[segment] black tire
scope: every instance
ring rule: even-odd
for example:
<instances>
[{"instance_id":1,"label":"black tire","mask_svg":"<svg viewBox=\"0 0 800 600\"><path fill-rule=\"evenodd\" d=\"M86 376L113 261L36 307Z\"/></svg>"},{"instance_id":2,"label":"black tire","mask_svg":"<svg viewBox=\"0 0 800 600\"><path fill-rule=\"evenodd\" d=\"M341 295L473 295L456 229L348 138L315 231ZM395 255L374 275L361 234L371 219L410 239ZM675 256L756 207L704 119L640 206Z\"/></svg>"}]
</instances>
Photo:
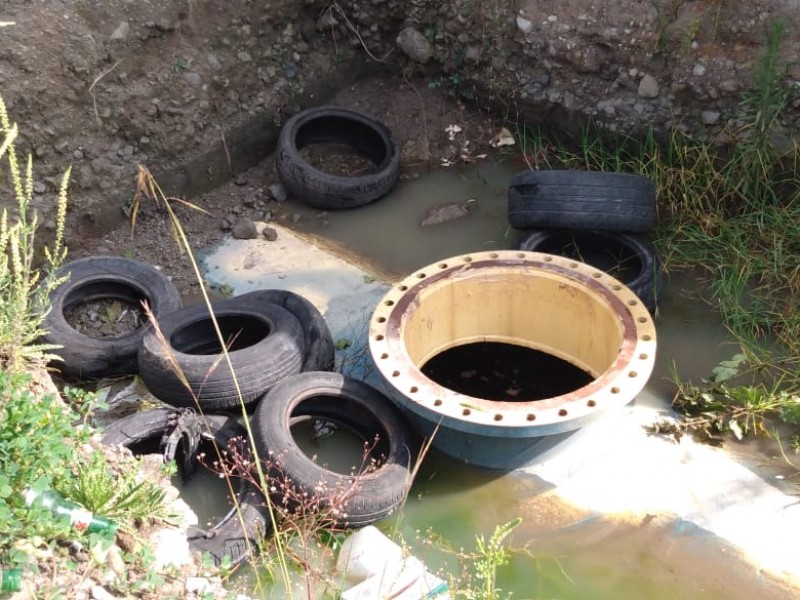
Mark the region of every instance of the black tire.
<instances>
[{"instance_id":1,"label":"black tire","mask_svg":"<svg viewBox=\"0 0 800 600\"><path fill-rule=\"evenodd\" d=\"M199 407L206 412L237 409L241 406L235 383L221 349L207 306L199 303L167 315L159 321L163 340L153 330L143 338L139 351L139 374L151 393L161 400L174 406ZM294 315L279 305L238 298L214 302L212 306L224 338L229 341L229 354L244 405L248 406L284 377L300 371L305 354L302 329ZM175 363L180 367L189 389L175 371Z\"/></svg>"},{"instance_id":2,"label":"black tire","mask_svg":"<svg viewBox=\"0 0 800 600\"><path fill-rule=\"evenodd\" d=\"M103 442L108 445L122 445L138 455L163 452L165 439L171 434L179 419L185 419L184 424L187 429L197 428L200 442L191 448L183 446L174 457L182 467L182 474L186 480L191 477L198 462L197 450L213 443L221 452L236 444L238 452L249 456L246 430L236 420L229 416L209 415L202 416L190 411L175 409L159 408L147 411L135 413L112 423L103 432ZM192 551L205 555L209 555L217 566L227 559L230 566L235 567L245 561L258 546L259 542L271 529L271 519L263 495L258 487L246 479L239 478L234 481L237 494L236 505L209 530L190 537L189 544ZM206 452L211 456L216 456L213 446ZM174 456L164 456L168 460Z\"/></svg>"},{"instance_id":3,"label":"black tire","mask_svg":"<svg viewBox=\"0 0 800 600\"><path fill-rule=\"evenodd\" d=\"M238 494L238 508L234 505L227 514L207 532L189 537L189 546L192 551L211 557L215 565L220 566L228 557L230 567L234 568L246 560L258 550L260 541L272 530L272 521L262 490L248 480L241 480L243 485Z\"/></svg>"},{"instance_id":4,"label":"black tire","mask_svg":"<svg viewBox=\"0 0 800 600\"><path fill-rule=\"evenodd\" d=\"M334 343L328 325L320 311L309 301L299 294L285 290L259 290L236 297L253 301L277 304L286 309L296 317L303 330L306 352L301 371L328 371L333 368L335 355Z\"/></svg>"},{"instance_id":5,"label":"black tire","mask_svg":"<svg viewBox=\"0 0 800 600\"><path fill-rule=\"evenodd\" d=\"M417 456L417 444L407 423L395 405L385 396L367 384L338 373L322 372L307 372L284 379L259 402L253 417L253 436L258 454L262 459L268 457L266 468L269 475L274 505L292 510L298 508L297 498L311 499L325 515L336 527L361 527L387 516L402 504L411 483L412 462ZM371 456L381 456L378 468L362 474L344 474L332 471L313 461L299 448L292 435L291 426L298 418L315 417L329 419L351 430L368 444L376 440Z\"/></svg>"},{"instance_id":6,"label":"black tire","mask_svg":"<svg viewBox=\"0 0 800 600\"><path fill-rule=\"evenodd\" d=\"M197 449L203 440L213 440L220 447L225 447L232 438L246 438L246 433L243 427L230 416L212 415L201 416L191 410L162 407L134 413L112 422L103 429L102 440L106 445L118 445L127 448L136 455L162 453L166 461L175 459L180 468L183 479L190 479L197 467ZM170 447L168 438L173 432L177 434L175 444Z\"/></svg>"},{"instance_id":7,"label":"black tire","mask_svg":"<svg viewBox=\"0 0 800 600\"><path fill-rule=\"evenodd\" d=\"M395 185L399 177L400 154L396 140L386 125L374 118L358 111L330 106L323 106L302 111L288 120L281 130L276 153L276 163L278 176L285 187L297 199L315 208L336 210L357 207L374 201L388 193ZM308 146L325 143L339 143L352 147L369 160L376 166L376 172L350 177L328 174L314 167L301 156L300 150Z\"/></svg>"},{"instance_id":8,"label":"black tire","mask_svg":"<svg viewBox=\"0 0 800 600\"><path fill-rule=\"evenodd\" d=\"M663 264L653 244L641 236L619 232L550 230L532 230L525 233L518 242L517 246L520 250L553 254L563 256L584 262L613 275L632 290L641 300L651 313L655 313L659 294L663 283Z\"/></svg>"},{"instance_id":9,"label":"black tire","mask_svg":"<svg viewBox=\"0 0 800 600\"><path fill-rule=\"evenodd\" d=\"M542 228L585 229L613 231L649 232L655 223L655 186L651 180L642 176L624 173L554 170L521 172L513 177L508 190L508 219L511 226L519 229Z\"/></svg>"},{"instance_id":10,"label":"black tire","mask_svg":"<svg viewBox=\"0 0 800 600\"><path fill-rule=\"evenodd\" d=\"M61 357L63 361L54 365L65 374L80 378L97 378L116 375L135 374L137 370L137 351L143 337L152 327L150 323L145 323L132 333L118 337L94 338L79 332L66 321L65 312L83 303L106 299L114 299L138 305L145 300L157 319L182 307L180 295L172 283L154 267L138 261L121 257L98 256L79 259L65 264L56 272L58 277L69 275L69 279L50 293L49 300L51 308L44 320L42 327L47 332L40 338L41 343L61 345L53 353Z\"/></svg>"}]
</instances>

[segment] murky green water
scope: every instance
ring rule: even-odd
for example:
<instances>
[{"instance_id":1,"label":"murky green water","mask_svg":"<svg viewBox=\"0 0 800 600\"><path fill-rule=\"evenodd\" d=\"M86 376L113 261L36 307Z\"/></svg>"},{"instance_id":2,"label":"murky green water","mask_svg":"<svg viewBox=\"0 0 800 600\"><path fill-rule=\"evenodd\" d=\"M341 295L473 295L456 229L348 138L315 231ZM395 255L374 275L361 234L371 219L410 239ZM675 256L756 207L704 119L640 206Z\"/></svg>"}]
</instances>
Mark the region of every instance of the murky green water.
<instances>
[{"instance_id":1,"label":"murky green water","mask_svg":"<svg viewBox=\"0 0 800 600\"><path fill-rule=\"evenodd\" d=\"M457 557L475 551L476 535L490 536L495 527L521 516L522 522L509 539L516 551L498 573L499 598L625 599L764 598L792 598L794 594L742 561L727 544L687 523L662 515L637 515L620 518L591 514L560 502L548 485L533 478L470 469L433 451L425 460L402 514L379 525L387 532L399 533L413 551L432 568L466 586L465 562ZM506 222L506 187L517 167L488 161L471 168L445 169L402 181L392 195L357 210L321 214L297 204L291 208L303 215L297 226L301 231L326 239L328 243L358 257L378 271L401 276L439 259L468 252L511 247L516 236ZM657 320L659 341L657 366L651 380L635 402L660 409L668 406L674 392L673 372L684 378L708 376L712 367L737 351L713 310L697 298L696 291L702 287L692 274L671 274L666 283ZM209 477L200 477L184 488L185 497L204 517L224 512L224 493L196 495L195 487L209 488ZM458 220L422 228L419 223L434 205L477 199L468 216ZM352 460L357 441L345 440L340 453L335 436L322 441L324 448L306 444L305 452L325 452L327 461ZM252 576L245 569L238 582L248 588ZM277 588L263 597L290 597ZM305 597L303 581L291 597ZM311 435L307 430L298 436L304 440Z\"/></svg>"}]
</instances>

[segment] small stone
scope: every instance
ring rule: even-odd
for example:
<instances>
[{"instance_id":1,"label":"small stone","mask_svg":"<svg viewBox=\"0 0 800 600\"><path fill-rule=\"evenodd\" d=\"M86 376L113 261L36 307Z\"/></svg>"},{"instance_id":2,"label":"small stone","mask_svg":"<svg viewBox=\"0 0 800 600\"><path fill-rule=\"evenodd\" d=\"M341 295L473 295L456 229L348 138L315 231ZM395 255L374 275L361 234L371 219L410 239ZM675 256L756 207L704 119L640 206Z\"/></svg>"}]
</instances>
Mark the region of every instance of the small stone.
<instances>
[{"instance_id":1,"label":"small stone","mask_svg":"<svg viewBox=\"0 0 800 600\"><path fill-rule=\"evenodd\" d=\"M33 186L33 191L38 194L43 194L47 191L47 187L44 183L40 181L36 181Z\"/></svg>"},{"instance_id":2,"label":"small stone","mask_svg":"<svg viewBox=\"0 0 800 600\"><path fill-rule=\"evenodd\" d=\"M234 180L235 185L239 186L243 186L247 184L248 183L248 179L245 173L241 172L236 175L236 176Z\"/></svg>"},{"instance_id":3,"label":"small stone","mask_svg":"<svg viewBox=\"0 0 800 600\"><path fill-rule=\"evenodd\" d=\"M529 20L521 16L516 16L516 22L517 26L522 33L527 35L533 31L534 27L532 21Z\"/></svg>"},{"instance_id":4,"label":"small stone","mask_svg":"<svg viewBox=\"0 0 800 600\"><path fill-rule=\"evenodd\" d=\"M316 23L316 28L321 31L331 29L337 26L339 22L334 18L332 7L322 12Z\"/></svg>"},{"instance_id":5,"label":"small stone","mask_svg":"<svg viewBox=\"0 0 800 600\"><path fill-rule=\"evenodd\" d=\"M252 61L252 57L249 53L245 51L242 51L237 54L237 59L242 62L248 63Z\"/></svg>"},{"instance_id":6,"label":"small stone","mask_svg":"<svg viewBox=\"0 0 800 600\"><path fill-rule=\"evenodd\" d=\"M694 65L692 72L694 76L701 77L706 74L706 68L703 64L699 63L698 63Z\"/></svg>"},{"instance_id":7,"label":"small stone","mask_svg":"<svg viewBox=\"0 0 800 600\"><path fill-rule=\"evenodd\" d=\"M710 126L716 125L719 121L721 115L719 111L707 110L701 111L701 121L703 125Z\"/></svg>"},{"instance_id":8,"label":"small stone","mask_svg":"<svg viewBox=\"0 0 800 600\"><path fill-rule=\"evenodd\" d=\"M99 585L93 585L91 588L91 598L94 600L115 600L115 596L106 590L106 589Z\"/></svg>"},{"instance_id":9,"label":"small stone","mask_svg":"<svg viewBox=\"0 0 800 600\"><path fill-rule=\"evenodd\" d=\"M214 71L218 71L223 67L218 57L214 54L208 54L206 57L206 61L209 67Z\"/></svg>"},{"instance_id":10,"label":"small stone","mask_svg":"<svg viewBox=\"0 0 800 600\"><path fill-rule=\"evenodd\" d=\"M416 62L423 64L427 62L433 55L434 50L432 45L422 33L411 27L407 27L400 32L396 38L396 42L403 52L410 58Z\"/></svg>"},{"instance_id":11,"label":"small stone","mask_svg":"<svg viewBox=\"0 0 800 600\"><path fill-rule=\"evenodd\" d=\"M659 94L660 88L656 79L650 75L645 75L640 81L638 89L638 96L642 98L657 98Z\"/></svg>"},{"instance_id":12,"label":"small stone","mask_svg":"<svg viewBox=\"0 0 800 600\"><path fill-rule=\"evenodd\" d=\"M465 63L474 65L480 62L481 52L481 48L477 46L470 46L466 48L465 57Z\"/></svg>"},{"instance_id":13,"label":"small stone","mask_svg":"<svg viewBox=\"0 0 800 600\"><path fill-rule=\"evenodd\" d=\"M186 592L190 594L202 595L207 594L213 594L214 590L214 586L209 579L202 577L189 577L186 579L185 586Z\"/></svg>"},{"instance_id":14,"label":"small stone","mask_svg":"<svg viewBox=\"0 0 800 600\"><path fill-rule=\"evenodd\" d=\"M231 230L232 226L231 222L227 219L223 218L220 223L220 230L226 232Z\"/></svg>"},{"instance_id":15,"label":"small stone","mask_svg":"<svg viewBox=\"0 0 800 600\"><path fill-rule=\"evenodd\" d=\"M302 217L301 216L299 213L294 213L291 218L291 221L296 224L300 221Z\"/></svg>"},{"instance_id":16,"label":"small stone","mask_svg":"<svg viewBox=\"0 0 800 600\"><path fill-rule=\"evenodd\" d=\"M288 62L284 65L283 73L284 71L284 76L288 79L293 79L297 77L298 71L297 67L294 63Z\"/></svg>"},{"instance_id":17,"label":"small stone","mask_svg":"<svg viewBox=\"0 0 800 600\"><path fill-rule=\"evenodd\" d=\"M122 21L112 33L110 37L110 41L119 41L124 40L127 36L130 30L130 24L126 21Z\"/></svg>"},{"instance_id":18,"label":"small stone","mask_svg":"<svg viewBox=\"0 0 800 600\"><path fill-rule=\"evenodd\" d=\"M267 191L268 196L275 201L280 203L284 202L287 198L288 194L284 186L280 183L275 183L268 186Z\"/></svg>"},{"instance_id":19,"label":"small stone","mask_svg":"<svg viewBox=\"0 0 800 600\"><path fill-rule=\"evenodd\" d=\"M232 229L232 235L234 239L256 239L258 236L258 231L255 222L249 219L242 219L235 224Z\"/></svg>"},{"instance_id":20,"label":"small stone","mask_svg":"<svg viewBox=\"0 0 800 600\"><path fill-rule=\"evenodd\" d=\"M202 83L202 78L198 73L192 72L188 72L183 75L184 80L190 85L197 87Z\"/></svg>"},{"instance_id":21,"label":"small stone","mask_svg":"<svg viewBox=\"0 0 800 600\"><path fill-rule=\"evenodd\" d=\"M276 241L278 237L278 233L276 229L268 226L264 228L263 233L264 240L271 241Z\"/></svg>"}]
</instances>

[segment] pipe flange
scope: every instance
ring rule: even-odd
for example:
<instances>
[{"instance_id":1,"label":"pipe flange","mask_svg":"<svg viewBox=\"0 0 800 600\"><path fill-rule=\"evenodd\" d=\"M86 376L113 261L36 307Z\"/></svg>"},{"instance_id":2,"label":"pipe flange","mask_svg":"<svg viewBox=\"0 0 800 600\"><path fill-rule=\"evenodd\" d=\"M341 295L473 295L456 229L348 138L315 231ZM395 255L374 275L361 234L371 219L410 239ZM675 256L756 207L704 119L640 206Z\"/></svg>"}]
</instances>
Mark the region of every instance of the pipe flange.
<instances>
[{"instance_id":1,"label":"pipe flange","mask_svg":"<svg viewBox=\"0 0 800 600\"><path fill-rule=\"evenodd\" d=\"M550 254L519 251L492 251L473 253L446 259L422 268L391 287L376 307L370 323L369 344L372 358L401 406L441 427L492 436L529 437L575 430L610 408L625 406L645 387L655 365L656 331L651 315L636 295L616 278L585 263ZM479 342L500 342L527 347L554 355L585 371L594 379L588 384L559 396L539 400L495 401L460 394L428 378L421 370L428 360L452 347Z\"/></svg>"}]
</instances>

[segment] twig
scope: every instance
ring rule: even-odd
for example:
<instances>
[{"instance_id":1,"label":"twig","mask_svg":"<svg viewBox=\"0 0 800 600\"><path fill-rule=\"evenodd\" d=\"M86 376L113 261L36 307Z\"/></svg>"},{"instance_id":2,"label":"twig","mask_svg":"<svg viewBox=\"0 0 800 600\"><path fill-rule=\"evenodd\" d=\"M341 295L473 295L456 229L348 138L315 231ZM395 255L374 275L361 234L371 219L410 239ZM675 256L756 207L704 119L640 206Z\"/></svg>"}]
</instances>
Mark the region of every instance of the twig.
<instances>
[{"instance_id":1,"label":"twig","mask_svg":"<svg viewBox=\"0 0 800 600\"><path fill-rule=\"evenodd\" d=\"M121 59L115 62L111 67L100 74L93 82L88 91L92 97L93 105L96 121L98 128L102 126L101 120L100 120L97 107L96 96L94 92L94 88L97 83L103 78L114 70L120 63L123 60Z\"/></svg>"},{"instance_id":2,"label":"twig","mask_svg":"<svg viewBox=\"0 0 800 600\"><path fill-rule=\"evenodd\" d=\"M385 62L388 57L394 52L395 48L392 48L381 58L376 57L367 47L363 39L358 31L338 4L335 2L331 5L331 9L335 9L337 12L343 19L349 30L356 35L361 45L370 58L379 63Z\"/></svg>"},{"instance_id":3,"label":"twig","mask_svg":"<svg viewBox=\"0 0 800 600\"><path fill-rule=\"evenodd\" d=\"M220 126L220 134L223 147L226 157L229 169L233 174L232 160L227 146L225 137L224 132Z\"/></svg>"}]
</instances>

